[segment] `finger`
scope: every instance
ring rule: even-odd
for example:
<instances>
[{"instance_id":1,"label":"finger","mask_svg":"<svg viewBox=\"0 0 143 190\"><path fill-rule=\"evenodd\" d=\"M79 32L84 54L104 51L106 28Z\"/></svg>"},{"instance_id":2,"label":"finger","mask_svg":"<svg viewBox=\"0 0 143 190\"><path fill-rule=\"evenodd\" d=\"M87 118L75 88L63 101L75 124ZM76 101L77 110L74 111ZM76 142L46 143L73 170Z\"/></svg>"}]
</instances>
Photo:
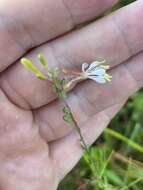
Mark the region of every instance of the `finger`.
<instances>
[{"instance_id":1,"label":"finger","mask_svg":"<svg viewBox=\"0 0 143 190\"><path fill-rule=\"evenodd\" d=\"M112 82L104 85L99 85L92 81L88 81L84 83L78 85L73 91L69 93L69 97L67 101L70 106L75 117L78 122L81 126L92 116L105 109L121 102L125 100L132 94L136 91L143 86L143 74L142 76L143 70L143 52L127 62L116 67L111 71L113 77ZM69 134L73 130L74 126L68 125L63 119L63 114L62 110L65 105L60 101L56 101L40 109L35 112L35 117L37 117L37 121L40 126L40 133L47 141L51 141L62 137Z\"/></svg>"},{"instance_id":2,"label":"finger","mask_svg":"<svg viewBox=\"0 0 143 190\"><path fill-rule=\"evenodd\" d=\"M70 0L56 0L56 4L54 0L43 0L36 2L36 8L34 0L23 0L22 2L17 0L12 1L6 0L1 3L0 10L1 14L0 23L0 42L1 40L0 47L1 50L0 55L0 60L1 64L0 67L0 71L4 70L7 67L14 62L20 57L27 51L31 48L36 46L66 32L70 30L78 24L83 22L94 18L99 15L114 4L118 0L108 0L104 1L94 0L84 1L79 0L75 1Z\"/></svg>"},{"instance_id":3,"label":"finger","mask_svg":"<svg viewBox=\"0 0 143 190\"><path fill-rule=\"evenodd\" d=\"M51 156L55 163L57 167L57 172L60 180L62 180L69 171L74 167L81 157L83 153L83 149L81 148L79 135L75 129L71 134L62 139L55 142L51 144L50 149L51 147ZM86 143L88 146L92 144L99 136L103 131L113 117L119 110L122 106L122 103L113 106L97 114L88 120L81 128L82 134Z\"/></svg>"},{"instance_id":4,"label":"finger","mask_svg":"<svg viewBox=\"0 0 143 190\"><path fill-rule=\"evenodd\" d=\"M119 64L130 57L143 49L143 37L142 33L143 29L143 25L142 22L139 22L143 13L143 1L138 1L118 11L112 15L82 29L59 39L40 48L31 53L29 56L37 65L39 65L36 61L37 59L35 55L40 52L45 54L50 66L53 67L57 66L62 67L67 67L72 69L76 68L76 70L80 63L87 61L90 62L97 59L106 59L108 63L113 66ZM33 108L37 108L49 103L56 97L52 90L50 83L46 81L42 81L38 79L32 74L24 68L19 64L17 64L4 73L1 83L2 87L9 97L11 99L17 104L25 109L29 106ZM47 51L47 47L49 48Z\"/></svg>"}]
</instances>

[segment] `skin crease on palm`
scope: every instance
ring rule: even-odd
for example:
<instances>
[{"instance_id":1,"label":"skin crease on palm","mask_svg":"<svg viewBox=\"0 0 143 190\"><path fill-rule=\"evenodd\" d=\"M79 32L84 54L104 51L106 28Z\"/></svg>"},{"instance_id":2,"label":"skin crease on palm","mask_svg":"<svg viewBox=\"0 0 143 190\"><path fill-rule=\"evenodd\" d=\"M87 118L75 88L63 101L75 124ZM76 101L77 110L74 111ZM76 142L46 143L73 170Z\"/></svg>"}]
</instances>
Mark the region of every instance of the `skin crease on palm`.
<instances>
[{"instance_id":1,"label":"skin crease on palm","mask_svg":"<svg viewBox=\"0 0 143 190\"><path fill-rule=\"evenodd\" d=\"M143 14L143 1L139 0L97 21L93 20L118 1L114 0L55 0L45 0L37 1L35 6L35 0L10 1L8 0L0 0L0 10L1 14L0 21L0 72L0 151L0 190L56 190L59 183L81 158L83 151L79 142L79 137L73 126L69 127L62 119L62 103L56 100L56 94L53 93L49 82L37 79L33 74L22 67L17 60L24 55L32 60L38 65L36 57L38 53L44 54L48 61L50 67L69 68L73 70L80 70L83 62L91 62L100 59L106 59L111 66L112 82L104 85L99 85L92 81L86 81L76 86L69 94L68 102L72 109L81 128L84 137L88 145L91 145L98 137L114 116L120 109L129 96L138 90L143 86L143 24L142 20ZM80 29L76 29L77 25L91 21L93 22Z\"/></svg>"}]
</instances>

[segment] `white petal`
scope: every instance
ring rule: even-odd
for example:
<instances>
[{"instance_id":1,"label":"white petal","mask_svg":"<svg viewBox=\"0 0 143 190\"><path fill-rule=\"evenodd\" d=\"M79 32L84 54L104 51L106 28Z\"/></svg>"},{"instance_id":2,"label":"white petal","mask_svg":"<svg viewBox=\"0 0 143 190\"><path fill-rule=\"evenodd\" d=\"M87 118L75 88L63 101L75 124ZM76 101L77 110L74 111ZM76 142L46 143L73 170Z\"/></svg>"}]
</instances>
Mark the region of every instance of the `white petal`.
<instances>
[{"instance_id":1,"label":"white petal","mask_svg":"<svg viewBox=\"0 0 143 190\"><path fill-rule=\"evenodd\" d=\"M106 82L106 80L105 79L101 77L97 77L96 80L96 82L103 84L107 83Z\"/></svg>"},{"instance_id":2,"label":"white petal","mask_svg":"<svg viewBox=\"0 0 143 190\"><path fill-rule=\"evenodd\" d=\"M86 72L86 70L89 66L89 64L87 63L83 63L82 66L82 72Z\"/></svg>"},{"instance_id":3,"label":"white petal","mask_svg":"<svg viewBox=\"0 0 143 190\"><path fill-rule=\"evenodd\" d=\"M106 72L104 68L99 67L97 68L88 74L91 75L101 76L105 75Z\"/></svg>"},{"instance_id":4,"label":"white petal","mask_svg":"<svg viewBox=\"0 0 143 190\"><path fill-rule=\"evenodd\" d=\"M91 63L87 71L89 72L93 70L97 67L101 65L102 63L103 65L103 60L102 62L98 61L95 61Z\"/></svg>"},{"instance_id":5,"label":"white petal","mask_svg":"<svg viewBox=\"0 0 143 190\"><path fill-rule=\"evenodd\" d=\"M87 70L87 72L91 72L92 70L96 69L97 65L96 62L93 62L93 64L92 62Z\"/></svg>"},{"instance_id":6,"label":"white petal","mask_svg":"<svg viewBox=\"0 0 143 190\"><path fill-rule=\"evenodd\" d=\"M91 79L97 82L97 83L101 83L102 84L106 83L106 81L103 77L99 76L90 77L89 75L89 79Z\"/></svg>"}]
</instances>

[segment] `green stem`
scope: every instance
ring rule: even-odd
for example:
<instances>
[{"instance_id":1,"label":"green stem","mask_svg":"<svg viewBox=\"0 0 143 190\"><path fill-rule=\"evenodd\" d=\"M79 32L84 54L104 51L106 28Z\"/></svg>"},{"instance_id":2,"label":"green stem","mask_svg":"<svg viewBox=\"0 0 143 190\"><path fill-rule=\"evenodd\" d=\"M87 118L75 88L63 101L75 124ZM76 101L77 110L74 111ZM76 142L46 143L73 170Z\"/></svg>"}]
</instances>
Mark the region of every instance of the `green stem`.
<instances>
[{"instance_id":1,"label":"green stem","mask_svg":"<svg viewBox=\"0 0 143 190\"><path fill-rule=\"evenodd\" d=\"M70 111L73 123L80 137L80 141L82 145L83 150L84 149L88 156L88 161L91 167L91 169L94 175L95 171L94 173L95 169L95 164L90 151L87 144L86 143L83 136L80 128L74 116L70 107L66 101L64 99L65 106L68 107L68 108Z\"/></svg>"},{"instance_id":2,"label":"green stem","mask_svg":"<svg viewBox=\"0 0 143 190\"><path fill-rule=\"evenodd\" d=\"M131 140L121 134L116 131L113 130L109 128L106 128L105 131L106 133L122 141L126 143L131 147L137 151L139 151L139 152L143 153L143 147Z\"/></svg>"}]
</instances>

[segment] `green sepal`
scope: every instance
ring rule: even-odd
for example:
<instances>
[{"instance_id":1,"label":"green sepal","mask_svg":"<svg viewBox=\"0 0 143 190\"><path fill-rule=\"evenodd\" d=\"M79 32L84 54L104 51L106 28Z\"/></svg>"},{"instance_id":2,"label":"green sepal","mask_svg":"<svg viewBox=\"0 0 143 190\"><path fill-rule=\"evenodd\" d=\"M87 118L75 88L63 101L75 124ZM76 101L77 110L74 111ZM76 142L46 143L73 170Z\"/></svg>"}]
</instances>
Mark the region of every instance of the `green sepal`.
<instances>
[{"instance_id":1,"label":"green sepal","mask_svg":"<svg viewBox=\"0 0 143 190\"><path fill-rule=\"evenodd\" d=\"M68 84L69 81L65 79L62 80L62 85L63 87Z\"/></svg>"},{"instance_id":2,"label":"green sepal","mask_svg":"<svg viewBox=\"0 0 143 190\"><path fill-rule=\"evenodd\" d=\"M48 78L40 71L39 70L30 60L26 58L22 58L21 60L21 64L25 66L25 68L29 70L34 73L37 77L43 80L46 80Z\"/></svg>"}]
</instances>

